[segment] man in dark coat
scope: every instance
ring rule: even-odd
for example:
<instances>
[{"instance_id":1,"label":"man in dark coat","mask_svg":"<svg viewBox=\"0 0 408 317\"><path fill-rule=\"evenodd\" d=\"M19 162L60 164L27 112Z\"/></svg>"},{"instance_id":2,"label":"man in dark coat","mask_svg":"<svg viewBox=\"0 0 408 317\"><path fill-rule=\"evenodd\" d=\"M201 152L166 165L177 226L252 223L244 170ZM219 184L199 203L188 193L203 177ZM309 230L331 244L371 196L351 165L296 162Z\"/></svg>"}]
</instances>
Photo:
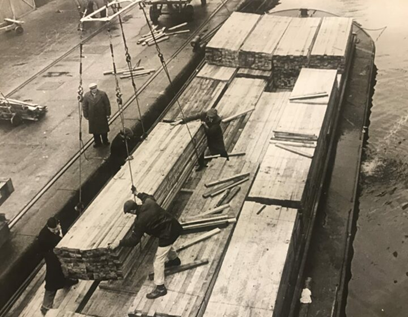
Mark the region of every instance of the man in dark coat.
<instances>
[{"instance_id":1,"label":"man in dark coat","mask_svg":"<svg viewBox=\"0 0 408 317\"><path fill-rule=\"evenodd\" d=\"M45 288L43 303L40 311L45 315L48 310L52 308L55 296L58 289L71 286L79 282L78 280L70 279L66 279L62 271L61 264L53 251L61 239L62 235L61 227L57 219L53 217L48 219L46 226L40 232L38 239L40 250L44 257L46 265Z\"/></svg>"},{"instance_id":2,"label":"man in dark coat","mask_svg":"<svg viewBox=\"0 0 408 317\"><path fill-rule=\"evenodd\" d=\"M125 127L125 128L120 131L115 137L111 143L110 152L110 159L112 163L116 166L121 166L126 159L132 159L132 156L128 155L128 151L131 152L131 143L134 139L134 135L131 129Z\"/></svg>"},{"instance_id":3,"label":"man in dark coat","mask_svg":"<svg viewBox=\"0 0 408 317\"><path fill-rule=\"evenodd\" d=\"M108 140L109 125L108 121L111 114L111 109L109 100L105 92L97 89L97 84L93 83L89 85L90 91L85 94L82 102L83 112L84 117L88 120L89 124L89 133L93 135L95 144L94 145L95 148L102 146L102 140L104 145L108 145L110 144Z\"/></svg>"},{"instance_id":4,"label":"man in dark coat","mask_svg":"<svg viewBox=\"0 0 408 317\"><path fill-rule=\"evenodd\" d=\"M134 247L139 243L144 233L155 237L159 239L159 243L154 262L154 283L157 287L151 292L145 296L149 299L154 299L167 294L167 290L164 284L165 278L164 271L165 267L178 266L181 262L173 246L173 244L181 234L182 228L179 222L171 214L166 211L155 201L154 197L145 193L138 193L134 188L134 192L143 203L139 206L132 200L126 201L124 205L124 212L137 215L133 225L131 237L122 239L118 244L109 246L114 249L119 246L126 247Z\"/></svg>"},{"instance_id":5,"label":"man in dark coat","mask_svg":"<svg viewBox=\"0 0 408 317\"><path fill-rule=\"evenodd\" d=\"M199 114L184 118L180 123L186 123L195 120L200 119L204 127L207 140L208 147L211 155L221 154L219 156L229 159L228 154L225 148L223 133L220 125L222 120L218 115L216 109L212 108L206 112L199 113ZM198 162L199 166L196 170L199 171L207 166L204 159L204 152L199 158Z\"/></svg>"}]
</instances>

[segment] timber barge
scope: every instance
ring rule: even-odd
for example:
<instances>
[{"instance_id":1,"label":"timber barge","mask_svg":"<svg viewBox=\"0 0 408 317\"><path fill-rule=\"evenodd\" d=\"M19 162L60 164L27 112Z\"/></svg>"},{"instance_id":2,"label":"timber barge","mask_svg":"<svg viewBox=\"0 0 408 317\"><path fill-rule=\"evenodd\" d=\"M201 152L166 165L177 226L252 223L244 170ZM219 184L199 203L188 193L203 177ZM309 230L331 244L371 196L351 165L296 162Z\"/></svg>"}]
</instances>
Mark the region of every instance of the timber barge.
<instances>
[{"instance_id":1,"label":"timber barge","mask_svg":"<svg viewBox=\"0 0 408 317\"><path fill-rule=\"evenodd\" d=\"M303 283L303 259L307 253L323 182L327 168L356 41L351 19L306 17L304 10L301 17L274 18L276 16L234 13L207 45L206 60L168 109L162 122L158 123L143 143L137 148L129 165L125 165L105 187L67 234L55 250L68 274L83 279L78 285L57 295L54 309L48 312L47 316L166 316L287 316L299 297L299 285ZM109 243L126 235L132 223L131 216L122 214L122 203L130 198L131 172L138 190L153 193L160 204L174 212L185 225L201 219L219 204L220 195L211 196L210 182L240 174L250 175L239 184L239 190L222 212L216 216L227 220L216 234L183 248L203 233L185 233L177 242L183 264L201 260L202 265L167 277L168 295L155 300L147 300L144 295L154 287L148 277L156 246L154 239L144 238L141 248L135 248L128 252L122 250L113 256L117 261L104 272L91 266L112 256L106 248ZM246 153L226 161L222 158L213 159L204 172L192 173L196 158L195 151L205 151L204 133L198 122L175 127L165 122L215 107L224 119L240 113L244 114L223 125L227 148L233 153ZM38 316L43 295L44 268L32 283L25 295L10 312L10 316ZM337 31L341 41L331 42L333 23L338 26ZM263 27L269 24L281 32L276 34ZM332 52L315 54L321 47ZM342 54L334 53L333 47L342 49ZM263 32L274 35L266 41ZM316 68L324 59L325 69ZM313 55L317 65L310 67ZM240 54L242 48L247 48L244 54Z\"/></svg>"}]
</instances>

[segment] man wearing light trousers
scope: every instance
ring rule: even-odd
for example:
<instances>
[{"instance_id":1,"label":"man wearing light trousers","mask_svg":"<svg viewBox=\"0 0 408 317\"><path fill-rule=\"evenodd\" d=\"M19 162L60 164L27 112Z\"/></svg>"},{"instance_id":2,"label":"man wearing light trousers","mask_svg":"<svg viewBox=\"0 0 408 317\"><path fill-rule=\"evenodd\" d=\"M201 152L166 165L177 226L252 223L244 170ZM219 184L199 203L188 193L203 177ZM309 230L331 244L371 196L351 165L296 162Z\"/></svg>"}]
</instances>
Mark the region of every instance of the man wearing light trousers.
<instances>
[{"instance_id":1,"label":"man wearing light trousers","mask_svg":"<svg viewBox=\"0 0 408 317\"><path fill-rule=\"evenodd\" d=\"M118 245L110 245L113 249L119 246L126 247L133 247L138 244L145 233L158 238L159 244L154 261L154 283L156 287L152 292L146 295L147 298L154 299L167 294L167 290L165 286L165 278L164 271L165 267L178 266L181 262L173 246L173 244L181 234L182 228L179 222L171 214L166 211L155 201L154 197L145 193L137 193L135 189L134 192L143 203L139 206L135 201L131 200L126 201L124 205L124 212L134 214L137 216L134 222L131 236L120 241Z\"/></svg>"}]
</instances>

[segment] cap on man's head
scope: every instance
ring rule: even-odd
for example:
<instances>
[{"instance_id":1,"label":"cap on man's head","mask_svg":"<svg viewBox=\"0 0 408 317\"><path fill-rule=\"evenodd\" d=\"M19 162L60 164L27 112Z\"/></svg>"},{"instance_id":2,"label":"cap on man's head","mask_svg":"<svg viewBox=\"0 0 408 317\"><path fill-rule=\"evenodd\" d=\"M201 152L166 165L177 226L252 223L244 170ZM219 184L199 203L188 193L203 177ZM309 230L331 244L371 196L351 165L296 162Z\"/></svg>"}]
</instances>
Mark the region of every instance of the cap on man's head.
<instances>
[{"instance_id":1,"label":"cap on man's head","mask_svg":"<svg viewBox=\"0 0 408 317\"><path fill-rule=\"evenodd\" d=\"M133 200L129 200L125 202L124 207L124 212L125 214L131 211L131 210L135 210L137 209L137 205Z\"/></svg>"},{"instance_id":2,"label":"cap on man's head","mask_svg":"<svg viewBox=\"0 0 408 317\"><path fill-rule=\"evenodd\" d=\"M92 83L89 85L89 89L92 89L97 88L97 84L96 83Z\"/></svg>"},{"instance_id":3,"label":"cap on man's head","mask_svg":"<svg viewBox=\"0 0 408 317\"><path fill-rule=\"evenodd\" d=\"M55 217L52 217L48 219L47 222L47 227L51 229L55 229L58 226L59 222Z\"/></svg>"},{"instance_id":4,"label":"cap on man's head","mask_svg":"<svg viewBox=\"0 0 408 317\"><path fill-rule=\"evenodd\" d=\"M213 108L211 108L211 109L207 111L207 115L209 118L213 118L217 116L217 110Z\"/></svg>"},{"instance_id":5,"label":"cap on man's head","mask_svg":"<svg viewBox=\"0 0 408 317\"><path fill-rule=\"evenodd\" d=\"M125 128L120 131L120 135L121 134L128 137L132 137L133 135L133 131L130 129L125 127Z\"/></svg>"}]
</instances>

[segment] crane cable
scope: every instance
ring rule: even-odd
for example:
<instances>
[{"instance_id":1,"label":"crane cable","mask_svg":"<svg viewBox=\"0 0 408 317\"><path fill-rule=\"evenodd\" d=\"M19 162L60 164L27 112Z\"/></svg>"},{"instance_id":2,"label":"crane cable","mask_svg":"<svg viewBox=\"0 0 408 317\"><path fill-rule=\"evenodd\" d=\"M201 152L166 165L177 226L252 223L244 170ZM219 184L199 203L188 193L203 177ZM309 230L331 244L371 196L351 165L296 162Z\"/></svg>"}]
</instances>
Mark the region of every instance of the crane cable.
<instances>
[{"instance_id":1,"label":"crane cable","mask_svg":"<svg viewBox=\"0 0 408 317\"><path fill-rule=\"evenodd\" d=\"M83 29L81 21L79 29L80 31L79 59L80 63L79 64L79 84L77 93L78 105L79 130L79 189L79 196L78 203L74 208L81 216L83 209L84 211L84 206L82 202L82 158L83 150L84 145L82 137L82 103L84 95L83 82L82 74L83 70L83 61L82 63L83 55Z\"/></svg>"},{"instance_id":2,"label":"crane cable","mask_svg":"<svg viewBox=\"0 0 408 317\"><path fill-rule=\"evenodd\" d=\"M155 36L153 30L152 26L147 16L146 12L144 8L144 4L142 2L138 4L143 13L146 21L153 39L155 44L156 49L163 69L169 81L171 90L172 90L173 94L174 94L175 89L173 87L173 83L170 76L163 54L162 54L159 46ZM193 143L195 155L199 160L199 156L197 146L197 142L195 138L192 134L187 124L186 125L187 129L190 137ZM178 100L176 98L176 102L180 110L181 115L184 122L185 116L183 110Z\"/></svg>"},{"instance_id":3,"label":"crane cable","mask_svg":"<svg viewBox=\"0 0 408 317\"><path fill-rule=\"evenodd\" d=\"M142 138L146 138L146 133L145 128L143 122L138 96L136 84L134 78L132 63L131 56L130 56L127 44L126 37L124 31L122 19L120 13L119 16L119 20L123 41L125 52L125 57L131 77L131 81L133 89L134 89L134 93L137 105L139 115L139 119L141 123L142 131Z\"/></svg>"},{"instance_id":4,"label":"crane cable","mask_svg":"<svg viewBox=\"0 0 408 317\"><path fill-rule=\"evenodd\" d=\"M126 138L124 121L125 121L123 110L123 104L122 95L117 74L117 70L116 65L111 32L110 21L107 21L107 28L109 40L111 56L112 60L113 72L115 80L116 88L116 98L120 116L121 120L122 127L125 138L124 137L127 156L129 158L130 157L128 143ZM136 204L136 196L133 190L134 188L135 190L132 168L131 164L129 159L127 159L128 163L131 183L132 187L133 198ZM106 0L106 16L108 16L108 8ZM143 129L143 133L145 133L144 128ZM139 109L139 115L140 113L140 107ZM140 118L141 122L142 120L141 116ZM137 99L137 94L135 94ZM143 122L142 125L143 128Z\"/></svg>"}]
</instances>

